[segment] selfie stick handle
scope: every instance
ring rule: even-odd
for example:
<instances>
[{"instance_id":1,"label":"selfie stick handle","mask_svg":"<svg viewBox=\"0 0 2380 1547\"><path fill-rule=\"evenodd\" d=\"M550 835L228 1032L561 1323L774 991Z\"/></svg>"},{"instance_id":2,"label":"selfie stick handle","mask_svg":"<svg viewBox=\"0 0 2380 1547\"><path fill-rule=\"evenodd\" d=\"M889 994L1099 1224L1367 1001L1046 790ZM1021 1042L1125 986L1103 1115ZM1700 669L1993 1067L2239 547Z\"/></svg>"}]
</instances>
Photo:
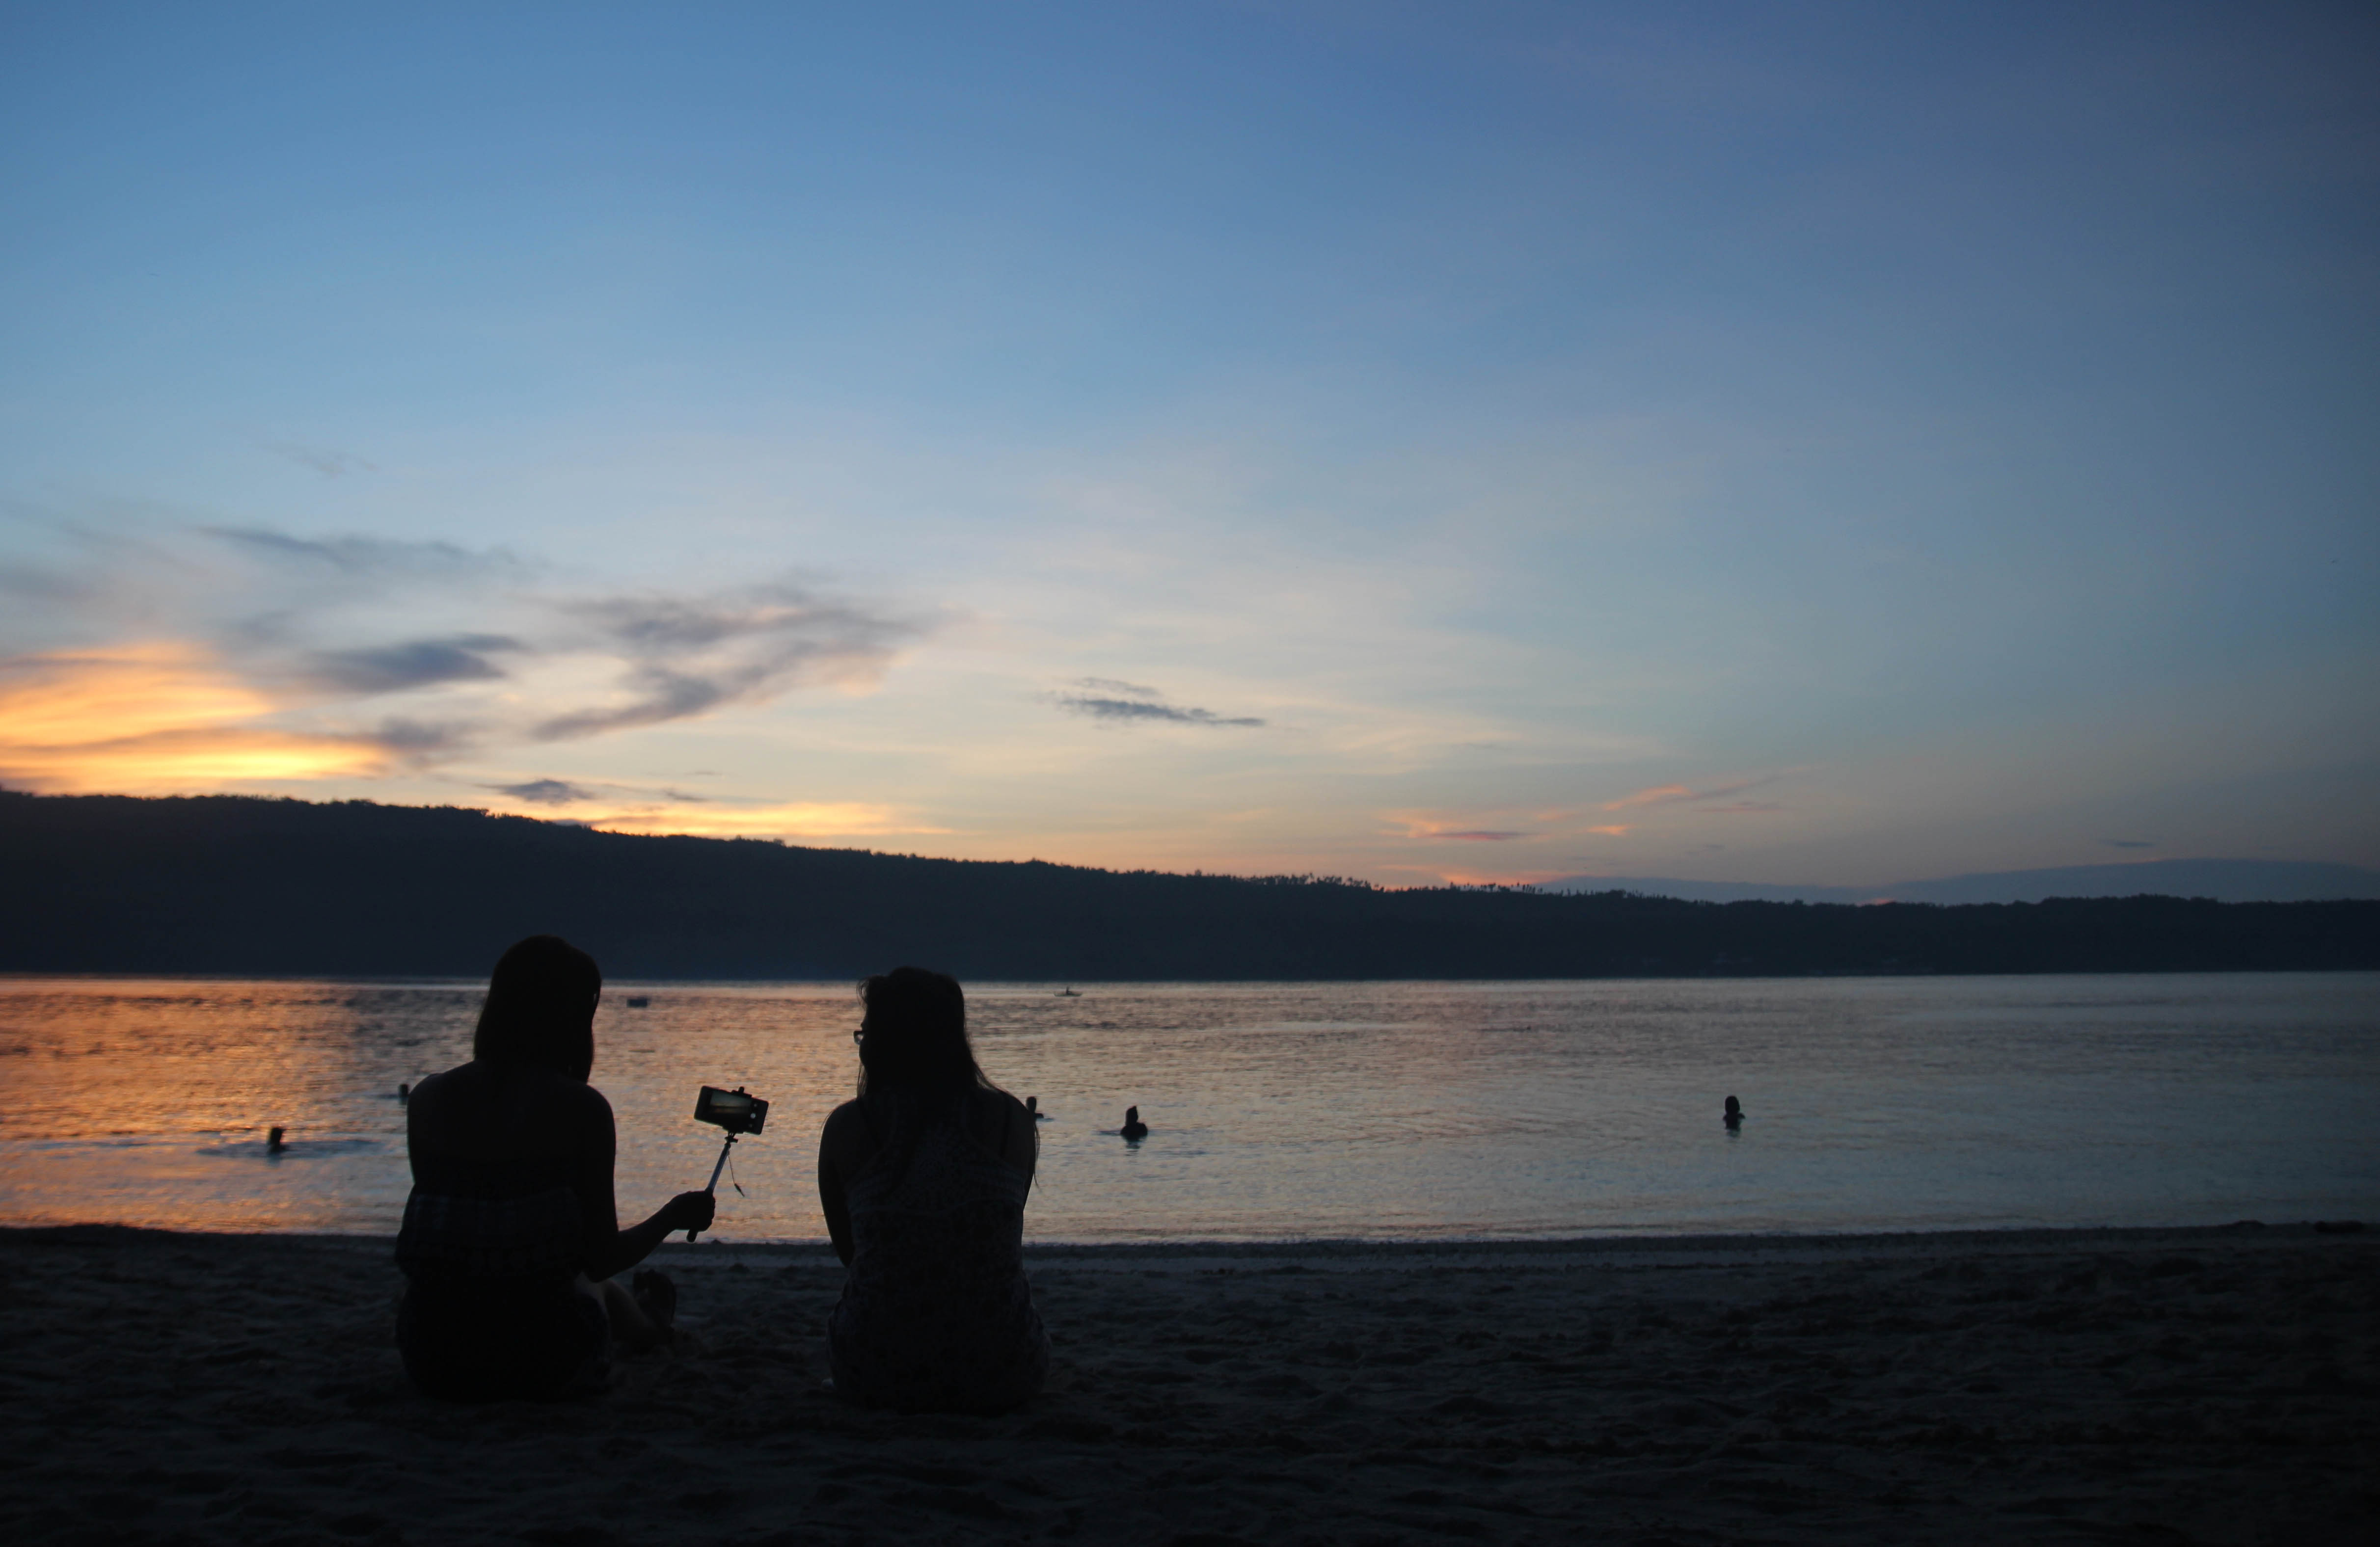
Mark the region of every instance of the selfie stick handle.
<instances>
[{"instance_id":1,"label":"selfie stick handle","mask_svg":"<svg viewBox=\"0 0 2380 1547\"><path fill-rule=\"evenodd\" d=\"M704 1190L715 1194L716 1184L727 1162L729 1153L738 1135L732 1132L727 1135L710 1178ZM691 1228L686 1231L686 1239L690 1244L696 1239L699 1230Z\"/></svg>"}]
</instances>

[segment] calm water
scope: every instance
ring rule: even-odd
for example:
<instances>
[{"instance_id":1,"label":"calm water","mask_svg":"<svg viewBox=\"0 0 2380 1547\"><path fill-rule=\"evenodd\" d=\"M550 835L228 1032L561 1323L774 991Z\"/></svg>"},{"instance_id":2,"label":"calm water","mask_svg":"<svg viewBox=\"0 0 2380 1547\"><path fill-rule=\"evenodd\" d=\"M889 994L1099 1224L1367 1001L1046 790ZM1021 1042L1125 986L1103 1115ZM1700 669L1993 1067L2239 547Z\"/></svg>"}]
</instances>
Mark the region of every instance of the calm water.
<instances>
[{"instance_id":1,"label":"calm water","mask_svg":"<svg viewBox=\"0 0 2380 1547\"><path fill-rule=\"evenodd\" d=\"M1162 985L979 986L969 992L979 1058L992 1077L1050 1114L1027 1231L1039 1239L1438 1236L2217 1222L2380 1215L2380 974L1573 983ZM477 984L0 980L0 1219L361 1232L393 1231L408 1185L396 1085L463 1060L480 992ZM722 1186L720 1236L743 1239L822 1237L812 1171L819 1124L854 1082L856 1003L848 985L611 985L599 1020L596 1081L619 1114L623 1212L703 1182L718 1145L689 1116L698 1083L744 1084L774 1102L767 1133L736 1146L742 1197ZM1136 1148L1114 1136L1128 1102L1156 1130ZM1750 1120L1731 1137L1718 1119L1724 1095L1742 1096ZM265 1127L291 1130L287 1154L264 1154Z\"/></svg>"}]
</instances>

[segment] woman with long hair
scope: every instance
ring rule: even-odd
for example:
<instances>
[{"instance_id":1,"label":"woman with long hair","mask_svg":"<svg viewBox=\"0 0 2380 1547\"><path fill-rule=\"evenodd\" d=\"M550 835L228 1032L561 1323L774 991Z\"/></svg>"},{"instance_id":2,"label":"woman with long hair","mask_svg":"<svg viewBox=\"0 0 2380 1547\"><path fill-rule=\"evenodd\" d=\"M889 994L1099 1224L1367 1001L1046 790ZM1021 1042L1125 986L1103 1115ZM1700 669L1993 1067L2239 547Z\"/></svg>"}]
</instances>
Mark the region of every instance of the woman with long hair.
<instances>
[{"instance_id":1,"label":"woman with long hair","mask_svg":"<svg viewBox=\"0 0 2380 1547\"><path fill-rule=\"evenodd\" d=\"M1038 1154L1036 1120L1025 1106L983 1075L967 1039L964 991L948 974L905 966L863 983L859 1094L829 1116L819 1154L820 1200L835 1249L850 1272L830 1322L829 1352L837 1392L855 1403L909 1411L996 1411L1014 1407L1038 1392L1049 1364L1048 1340L1022 1268L1022 1217Z\"/></svg>"},{"instance_id":2,"label":"woman with long hair","mask_svg":"<svg viewBox=\"0 0 2380 1547\"><path fill-rule=\"evenodd\" d=\"M681 1193L643 1224L620 1229L613 1184L617 1130L607 1100L588 1083L594 1055L592 1022L602 982L594 960L555 936L538 936L517 942L498 961L475 1032L472 1060L416 1085L407 1105L408 1150L414 1181L398 1240L397 1260L409 1283L399 1314L398 1344L408 1375L428 1394L460 1399L555 1396L602 1388L613 1341L645 1348L669 1335L675 1292L662 1274L638 1274L634 1294L610 1280L643 1260L672 1229L709 1227L715 1205L709 1193Z\"/></svg>"}]
</instances>

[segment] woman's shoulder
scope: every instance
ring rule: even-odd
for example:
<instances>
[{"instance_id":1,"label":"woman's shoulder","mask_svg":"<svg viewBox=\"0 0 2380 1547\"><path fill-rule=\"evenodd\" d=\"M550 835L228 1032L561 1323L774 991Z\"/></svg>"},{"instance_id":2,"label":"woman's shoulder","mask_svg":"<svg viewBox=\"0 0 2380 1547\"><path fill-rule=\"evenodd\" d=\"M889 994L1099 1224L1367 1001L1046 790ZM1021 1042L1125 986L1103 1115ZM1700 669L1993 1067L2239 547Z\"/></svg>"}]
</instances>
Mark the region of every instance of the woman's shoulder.
<instances>
[{"instance_id":1,"label":"woman's shoulder","mask_svg":"<svg viewBox=\"0 0 2380 1547\"><path fill-rule=\"evenodd\" d=\"M861 1099L853 1098L839 1105L830 1112L821 1130L821 1154L846 1160L857 1159L859 1151L870 1146L870 1130Z\"/></svg>"}]
</instances>

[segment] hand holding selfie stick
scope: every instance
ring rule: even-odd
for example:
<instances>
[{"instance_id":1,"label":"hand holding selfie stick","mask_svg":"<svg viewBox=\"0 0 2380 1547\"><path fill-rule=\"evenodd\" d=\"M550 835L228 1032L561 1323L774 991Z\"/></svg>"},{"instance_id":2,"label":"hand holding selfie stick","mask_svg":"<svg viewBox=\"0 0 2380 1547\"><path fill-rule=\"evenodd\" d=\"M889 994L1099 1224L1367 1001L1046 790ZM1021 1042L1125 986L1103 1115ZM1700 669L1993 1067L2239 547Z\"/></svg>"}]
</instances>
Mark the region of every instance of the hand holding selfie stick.
<instances>
[{"instance_id":1,"label":"hand holding selfie stick","mask_svg":"<svg viewBox=\"0 0 2380 1547\"><path fill-rule=\"evenodd\" d=\"M714 1195L717 1183L727 1164L735 1142L745 1133L758 1134L762 1129L770 1104L766 1100L749 1095L741 1086L731 1092L705 1085L700 1091L695 1114L697 1119L725 1129L726 1137L705 1191ZM691 1244L700 1232L698 1227L686 1230L686 1240Z\"/></svg>"}]
</instances>

